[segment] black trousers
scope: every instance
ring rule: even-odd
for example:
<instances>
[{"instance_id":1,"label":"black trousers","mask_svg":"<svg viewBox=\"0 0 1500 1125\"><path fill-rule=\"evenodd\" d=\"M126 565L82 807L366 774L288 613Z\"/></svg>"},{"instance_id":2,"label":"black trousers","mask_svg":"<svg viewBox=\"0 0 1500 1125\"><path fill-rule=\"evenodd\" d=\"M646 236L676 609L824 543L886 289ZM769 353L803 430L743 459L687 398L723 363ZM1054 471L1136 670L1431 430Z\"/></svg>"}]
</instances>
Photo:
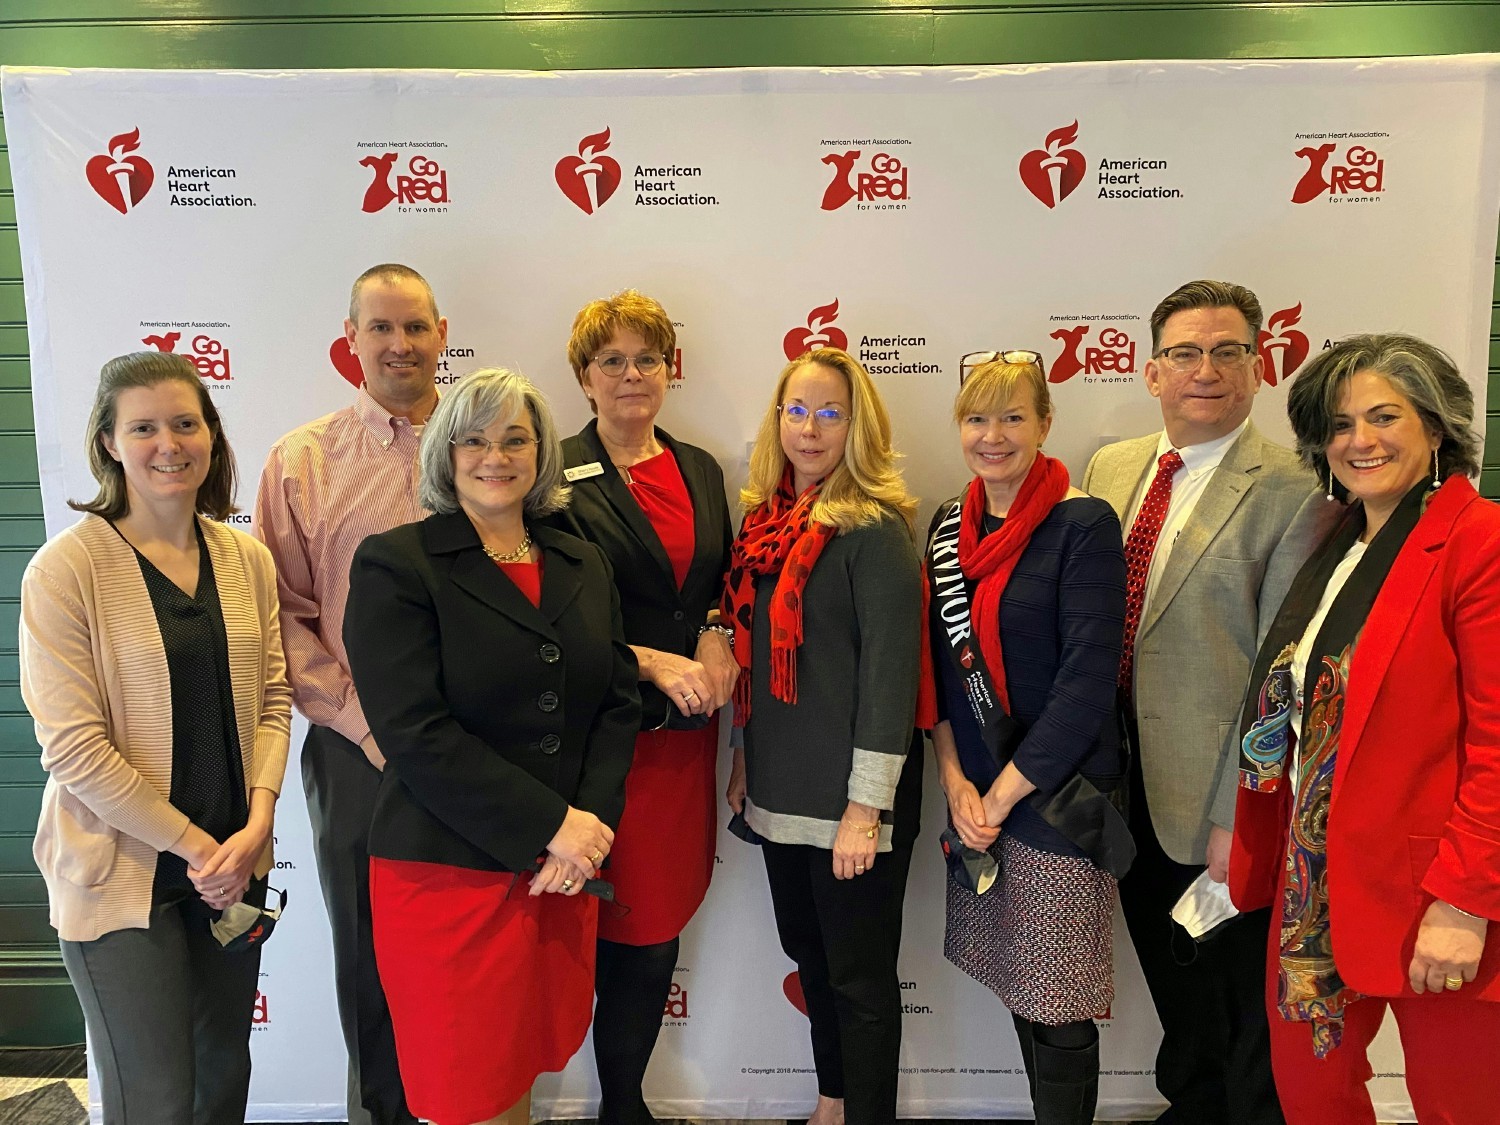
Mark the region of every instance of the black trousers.
<instances>
[{"instance_id":1,"label":"black trousers","mask_svg":"<svg viewBox=\"0 0 1500 1125\"><path fill-rule=\"evenodd\" d=\"M216 913L195 897L174 904L153 906L147 928L116 930L89 942L60 941L62 957L86 1018L98 1071L92 1076L101 1095L104 1125L244 1125L251 1069L249 1045L261 952L226 953L208 929ZM253 879L244 901L264 905L266 881Z\"/></svg>"},{"instance_id":2,"label":"black trousers","mask_svg":"<svg viewBox=\"0 0 1500 1125\"><path fill-rule=\"evenodd\" d=\"M901 1033L901 994L897 968L904 896L911 857L910 844L879 854L868 872L846 881L833 877L831 851L808 846L767 843L762 846L782 949L796 963L810 1021L812 1045L820 1095L843 1099L846 1125L883 1125L895 1121Z\"/></svg>"},{"instance_id":3,"label":"black trousers","mask_svg":"<svg viewBox=\"0 0 1500 1125\"><path fill-rule=\"evenodd\" d=\"M1172 1125L1285 1125L1273 1083L1265 998L1265 953L1271 912L1265 909L1240 916L1207 942L1196 943L1169 913L1188 886L1206 869L1202 865L1179 864L1164 853L1152 826L1138 753L1131 758L1130 821L1138 851L1133 867L1119 885L1123 913L1164 1033L1156 1064L1156 1085L1171 1105L1156 1121Z\"/></svg>"},{"instance_id":4,"label":"black trousers","mask_svg":"<svg viewBox=\"0 0 1500 1125\"><path fill-rule=\"evenodd\" d=\"M357 745L328 728L310 724L300 760L314 838L318 872L332 934L336 996L349 1063L347 1105L349 1125L415 1125L416 1120L407 1107L397 1061L392 1022L376 966L370 908L368 836L380 775Z\"/></svg>"}]
</instances>

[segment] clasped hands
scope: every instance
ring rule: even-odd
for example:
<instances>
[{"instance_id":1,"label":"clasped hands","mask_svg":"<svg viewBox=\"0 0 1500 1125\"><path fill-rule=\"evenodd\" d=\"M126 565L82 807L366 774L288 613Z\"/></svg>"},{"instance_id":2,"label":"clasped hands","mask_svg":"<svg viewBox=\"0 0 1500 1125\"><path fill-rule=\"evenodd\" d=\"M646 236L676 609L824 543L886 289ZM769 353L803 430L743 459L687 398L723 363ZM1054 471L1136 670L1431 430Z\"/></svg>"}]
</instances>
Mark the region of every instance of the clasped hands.
<instances>
[{"instance_id":1,"label":"clasped hands","mask_svg":"<svg viewBox=\"0 0 1500 1125\"><path fill-rule=\"evenodd\" d=\"M740 671L728 640L719 632L706 632L699 638L693 659L665 651L640 647L635 649L642 676L665 694L684 716L712 713L728 702Z\"/></svg>"},{"instance_id":2,"label":"clasped hands","mask_svg":"<svg viewBox=\"0 0 1500 1125\"><path fill-rule=\"evenodd\" d=\"M614 831L594 814L569 806L562 825L547 846L541 869L533 876L529 893L533 897L546 893L559 893L571 896L582 892L585 881L596 877L605 857L609 854L614 838Z\"/></svg>"}]
</instances>

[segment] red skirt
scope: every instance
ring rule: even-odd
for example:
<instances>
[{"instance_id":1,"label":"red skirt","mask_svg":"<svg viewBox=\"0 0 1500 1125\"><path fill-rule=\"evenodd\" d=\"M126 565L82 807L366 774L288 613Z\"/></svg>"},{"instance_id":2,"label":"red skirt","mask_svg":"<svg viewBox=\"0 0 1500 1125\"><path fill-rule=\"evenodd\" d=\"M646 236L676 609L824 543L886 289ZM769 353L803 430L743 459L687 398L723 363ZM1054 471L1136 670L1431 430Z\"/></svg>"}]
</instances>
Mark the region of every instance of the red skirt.
<instances>
[{"instance_id":1,"label":"red skirt","mask_svg":"<svg viewBox=\"0 0 1500 1125\"><path fill-rule=\"evenodd\" d=\"M699 731L642 731L636 739L633 763L627 776L625 808L603 876L616 886L616 902L631 909L623 915L606 905L600 912L599 937L631 946L666 942L679 935L705 897L713 869L717 828L716 771L718 732L717 719Z\"/></svg>"},{"instance_id":2,"label":"red skirt","mask_svg":"<svg viewBox=\"0 0 1500 1125\"><path fill-rule=\"evenodd\" d=\"M529 881L504 872L485 872L439 864L372 858L370 882L376 961L391 1013L401 1074L411 1112L438 1125L466 1125L498 1115L522 1098L541 1072L561 1070L583 1042L591 1020L594 984L597 901L592 896L528 895Z\"/></svg>"}]
</instances>

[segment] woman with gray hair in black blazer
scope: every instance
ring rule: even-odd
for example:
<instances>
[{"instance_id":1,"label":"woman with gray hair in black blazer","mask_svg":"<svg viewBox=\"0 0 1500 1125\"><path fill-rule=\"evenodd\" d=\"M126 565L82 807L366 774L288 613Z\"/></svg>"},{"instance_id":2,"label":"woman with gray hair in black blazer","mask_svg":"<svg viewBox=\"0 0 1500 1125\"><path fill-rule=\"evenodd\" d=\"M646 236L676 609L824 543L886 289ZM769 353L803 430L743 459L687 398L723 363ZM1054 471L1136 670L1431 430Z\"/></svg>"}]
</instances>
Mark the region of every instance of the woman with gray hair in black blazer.
<instances>
[{"instance_id":1,"label":"woman with gray hair in black blazer","mask_svg":"<svg viewBox=\"0 0 1500 1125\"><path fill-rule=\"evenodd\" d=\"M469 375L443 398L425 428L419 461L420 501L434 515L367 539L355 556L344 632L351 668L372 732L387 757L370 832L372 910L377 964L389 999L403 1079L412 1111L440 1125L529 1120L529 1089L539 1072L561 1069L585 1038L591 1015L598 903L584 897L612 845L639 720L636 661L623 640L619 603L606 559L592 544L533 522L568 502L557 433L546 401L529 380L491 368Z\"/></svg>"}]
</instances>

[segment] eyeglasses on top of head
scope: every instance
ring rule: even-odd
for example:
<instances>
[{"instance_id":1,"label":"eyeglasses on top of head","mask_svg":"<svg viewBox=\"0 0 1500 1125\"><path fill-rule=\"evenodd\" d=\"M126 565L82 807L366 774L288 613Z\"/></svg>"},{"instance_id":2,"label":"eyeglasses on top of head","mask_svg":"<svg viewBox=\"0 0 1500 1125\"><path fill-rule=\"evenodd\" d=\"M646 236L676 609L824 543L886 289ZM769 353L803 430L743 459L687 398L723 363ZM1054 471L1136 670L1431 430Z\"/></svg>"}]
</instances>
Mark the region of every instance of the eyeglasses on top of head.
<instances>
[{"instance_id":1,"label":"eyeglasses on top of head","mask_svg":"<svg viewBox=\"0 0 1500 1125\"><path fill-rule=\"evenodd\" d=\"M1009 350L991 350L970 352L960 358L959 382L961 387L978 367L997 361L1009 364L1031 364L1037 366L1040 371L1045 372L1043 357L1036 351L1025 349L1013 349Z\"/></svg>"},{"instance_id":2,"label":"eyeglasses on top of head","mask_svg":"<svg viewBox=\"0 0 1500 1125\"><path fill-rule=\"evenodd\" d=\"M832 429L846 425L852 420L852 415L841 408L829 406L812 409L800 403L780 404L777 409L783 423L795 426L803 426L811 416L819 427Z\"/></svg>"},{"instance_id":3,"label":"eyeglasses on top of head","mask_svg":"<svg viewBox=\"0 0 1500 1125\"><path fill-rule=\"evenodd\" d=\"M1233 370L1243 365L1256 350L1253 344L1234 342L1217 345L1208 351L1196 345L1175 345L1161 349L1152 355L1154 359L1163 360L1168 368L1178 372L1197 370L1206 353L1215 368L1221 370Z\"/></svg>"},{"instance_id":4,"label":"eyeglasses on top of head","mask_svg":"<svg viewBox=\"0 0 1500 1125\"><path fill-rule=\"evenodd\" d=\"M665 358L660 352L645 352L633 357L614 351L606 351L594 356L591 360L605 376L612 378L623 377L632 362L641 377L651 377L663 368L666 362Z\"/></svg>"},{"instance_id":5,"label":"eyeglasses on top of head","mask_svg":"<svg viewBox=\"0 0 1500 1125\"><path fill-rule=\"evenodd\" d=\"M515 457L527 451L529 447L539 445L539 438L517 435L511 435L491 442L480 434L467 434L454 439L450 439L450 443L458 453L473 457L482 457L487 455L491 446L497 447L508 456Z\"/></svg>"}]
</instances>

